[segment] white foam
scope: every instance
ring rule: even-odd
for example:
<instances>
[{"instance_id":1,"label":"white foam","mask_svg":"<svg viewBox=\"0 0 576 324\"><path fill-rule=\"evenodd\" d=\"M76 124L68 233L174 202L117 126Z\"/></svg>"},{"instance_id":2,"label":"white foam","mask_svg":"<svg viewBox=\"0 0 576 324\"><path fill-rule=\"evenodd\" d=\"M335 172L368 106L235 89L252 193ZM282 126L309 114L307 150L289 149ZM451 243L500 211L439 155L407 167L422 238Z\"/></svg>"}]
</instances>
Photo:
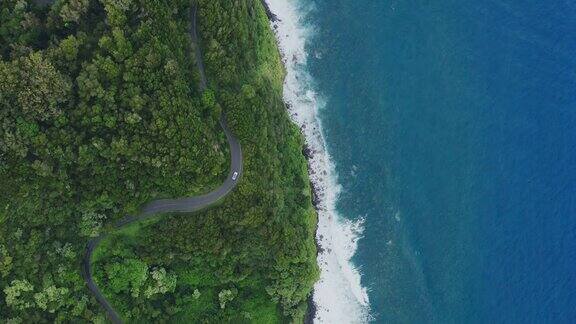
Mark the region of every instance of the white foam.
<instances>
[{"instance_id":1,"label":"white foam","mask_svg":"<svg viewBox=\"0 0 576 324\"><path fill-rule=\"evenodd\" d=\"M312 155L310 159L310 177L315 186L319 199L318 209L319 213L317 240L322 250L317 259L321 269L321 277L314 287L314 300L316 307L315 323L363 323L369 321L369 302L366 288L361 286L359 270L350 262L357 248L357 242L363 232L363 220L352 222L338 215L335 206L340 190L337 175L326 148L318 113L325 105L318 95L311 77L307 71L307 55L305 45L313 34L313 27L304 23L301 18L313 8L305 8L299 0L266 0L272 12L277 15L279 21L272 23L279 43L287 73L284 86L284 99L289 107L289 112L294 122L301 127Z\"/></svg>"}]
</instances>

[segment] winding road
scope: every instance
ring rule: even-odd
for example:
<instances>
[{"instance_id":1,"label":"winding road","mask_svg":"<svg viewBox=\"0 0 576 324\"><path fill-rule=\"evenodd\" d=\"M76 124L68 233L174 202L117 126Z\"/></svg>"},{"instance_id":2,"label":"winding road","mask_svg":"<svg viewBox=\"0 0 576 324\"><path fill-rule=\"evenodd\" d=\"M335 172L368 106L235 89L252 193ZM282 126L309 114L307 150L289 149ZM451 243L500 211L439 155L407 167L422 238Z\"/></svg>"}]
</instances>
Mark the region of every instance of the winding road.
<instances>
[{"instance_id":1,"label":"winding road","mask_svg":"<svg viewBox=\"0 0 576 324\"><path fill-rule=\"evenodd\" d=\"M211 205L227 195L236 185L242 173L242 155L240 143L228 129L224 113L220 119L220 124L226 136L230 149L230 170L228 176L222 185L213 191L203 195L193 197L176 199L164 199L153 201L143 206L140 214L136 216L126 216L114 224L114 229L119 229L139 221L164 213L188 213L197 211ZM94 251L102 240L106 238L109 234L103 234L98 237L91 239L88 243L85 255L82 261L82 274L88 287L98 301L105 310L113 323L122 323L121 319L110 303L103 295L94 281L91 266L91 259ZM196 24L196 17L197 9L194 5L192 8L192 21L190 29L190 36L195 45L195 53L200 76L200 90L203 91L207 88L207 83L202 59L202 55L198 40Z\"/></svg>"}]
</instances>

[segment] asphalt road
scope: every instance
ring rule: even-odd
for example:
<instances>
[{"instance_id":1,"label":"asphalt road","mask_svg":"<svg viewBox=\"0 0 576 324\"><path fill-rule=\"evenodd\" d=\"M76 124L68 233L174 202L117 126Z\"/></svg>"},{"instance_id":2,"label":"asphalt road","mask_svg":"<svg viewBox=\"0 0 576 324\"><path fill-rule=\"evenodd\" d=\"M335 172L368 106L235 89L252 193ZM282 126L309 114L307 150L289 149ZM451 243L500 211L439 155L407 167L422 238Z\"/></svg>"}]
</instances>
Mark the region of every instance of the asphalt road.
<instances>
[{"instance_id":1,"label":"asphalt road","mask_svg":"<svg viewBox=\"0 0 576 324\"><path fill-rule=\"evenodd\" d=\"M117 229L127 226L132 223L154 216L165 213L188 213L197 211L211 205L227 195L236 185L242 174L242 155L240 143L228 129L224 113L220 120L220 124L226 136L230 149L231 158L230 169L228 176L222 185L213 191L203 195L193 197L174 199L164 199L153 201L143 206L139 215L135 216L127 216L119 220L114 226ZM91 267L91 259L94 251L100 242L108 236L108 234L104 234L89 241L87 247L86 252L82 261L82 274L88 287L98 301L105 310L113 323L122 323L121 318L109 302L100 291L93 279L93 275ZM195 45L195 52L200 75L200 91L206 90L207 85L206 78L202 59L202 55L197 36L196 21L196 7L192 7L192 21L190 30L191 38Z\"/></svg>"}]
</instances>

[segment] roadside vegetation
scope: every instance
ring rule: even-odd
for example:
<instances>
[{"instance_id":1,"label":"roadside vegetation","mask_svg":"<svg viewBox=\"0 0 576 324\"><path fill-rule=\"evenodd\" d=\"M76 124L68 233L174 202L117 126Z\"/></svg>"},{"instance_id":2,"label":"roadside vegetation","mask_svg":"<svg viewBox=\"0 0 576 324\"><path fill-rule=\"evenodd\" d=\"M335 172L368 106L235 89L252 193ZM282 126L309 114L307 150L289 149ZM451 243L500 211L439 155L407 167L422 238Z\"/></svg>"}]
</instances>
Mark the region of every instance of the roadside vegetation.
<instances>
[{"instance_id":1,"label":"roadside vegetation","mask_svg":"<svg viewBox=\"0 0 576 324\"><path fill-rule=\"evenodd\" d=\"M199 0L198 24L210 88L204 93L198 93L198 74L189 33L191 1L183 0L164 2L149 0L58 0L46 8L24 0L0 2L0 223L0 322L98 321L105 318L99 305L90 294L80 274L80 264L88 239L111 229L111 223L127 214L136 214L140 205L156 198L190 196L209 191L220 184L228 172L228 147L217 120L225 110L231 129L241 141L244 157L244 173L235 191L211 209L188 215L166 215L112 234L95 253L93 269L99 286L125 320L135 322L182 321L267 323L301 321L306 308L306 300L318 275L314 239L315 214L312 208L300 133L287 117L281 98L283 72L275 43L261 4L255 0Z\"/></svg>"}]
</instances>

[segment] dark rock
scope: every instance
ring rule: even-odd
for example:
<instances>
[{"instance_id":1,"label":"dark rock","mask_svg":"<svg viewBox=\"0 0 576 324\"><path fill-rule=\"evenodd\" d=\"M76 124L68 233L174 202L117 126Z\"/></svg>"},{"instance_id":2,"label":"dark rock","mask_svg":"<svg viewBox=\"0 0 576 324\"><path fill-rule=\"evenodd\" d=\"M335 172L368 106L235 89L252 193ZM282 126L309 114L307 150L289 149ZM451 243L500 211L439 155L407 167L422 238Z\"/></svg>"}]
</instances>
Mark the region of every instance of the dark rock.
<instances>
[{"instance_id":1,"label":"dark rock","mask_svg":"<svg viewBox=\"0 0 576 324\"><path fill-rule=\"evenodd\" d=\"M302 153L308 161L310 159L313 157L313 153L312 151L307 144L304 144L303 151L302 149Z\"/></svg>"},{"instance_id":2,"label":"dark rock","mask_svg":"<svg viewBox=\"0 0 576 324\"><path fill-rule=\"evenodd\" d=\"M264 7L266 14L268 18L271 22L275 22L280 21L278 17L271 11L269 6L265 0L263 0L261 1Z\"/></svg>"},{"instance_id":3,"label":"dark rock","mask_svg":"<svg viewBox=\"0 0 576 324\"><path fill-rule=\"evenodd\" d=\"M325 252L326 252L324 248L321 248L323 247L319 244L318 240L316 240L317 254L317 255L322 254Z\"/></svg>"},{"instance_id":4,"label":"dark rock","mask_svg":"<svg viewBox=\"0 0 576 324\"><path fill-rule=\"evenodd\" d=\"M314 293L312 292L308 298L307 303L308 303L308 307L307 312L304 318L304 324L313 324L313 321L317 311L317 307L313 300L313 297Z\"/></svg>"},{"instance_id":5,"label":"dark rock","mask_svg":"<svg viewBox=\"0 0 576 324\"><path fill-rule=\"evenodd\" d=\"M315 184L311 182L310 185L311 185L312 197L312 203L315 209L318 211L319 203L320 205L320 200L318 192L318 190L315 185Z\"/></svg>"}]
</instances>

